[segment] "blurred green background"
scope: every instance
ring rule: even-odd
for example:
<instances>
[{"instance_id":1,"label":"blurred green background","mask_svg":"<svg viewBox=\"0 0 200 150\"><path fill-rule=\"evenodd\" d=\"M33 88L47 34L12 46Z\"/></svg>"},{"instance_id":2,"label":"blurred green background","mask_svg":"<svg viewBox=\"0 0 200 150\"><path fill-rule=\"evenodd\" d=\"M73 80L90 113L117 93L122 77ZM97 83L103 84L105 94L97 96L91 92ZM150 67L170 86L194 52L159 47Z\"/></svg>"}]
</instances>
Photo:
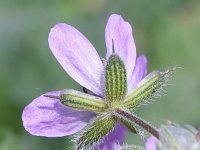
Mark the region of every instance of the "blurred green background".
<instances>
[{"instance_id":1,"label":"blurred green background","mask_svg":"<svg viewBox=\"0 0 200 150\"><path fill-rule=\"evenodd\" d=\"M22 127L21 114L24 107L42 93L49 91L68 88L81 89L81 87L68 76L54 58L49 49L47 41L49 30L56 22L65 22L74 26L80 30L94 45L102 57L105 57L104 27L110 14L115 13L121 14L124 18L130 22L134 29L134 35L137 47L137 51L138 55L144 53L148 58L149 73L153 70L164 70L170 66L178 65L184 69L177 69L171 80L172 86L167 87L168 94L147 107L141 107L136 113L157 127L168 120L182 124L191 124L195 126L200 126L200 0L186 0L103 0L11 0L0 0L0 150L65 150L70 149L68 138L51 138L35 137L28 134ZM141 143L138 137L128 133L126 143Z\"/></svg>"}]
</instances>

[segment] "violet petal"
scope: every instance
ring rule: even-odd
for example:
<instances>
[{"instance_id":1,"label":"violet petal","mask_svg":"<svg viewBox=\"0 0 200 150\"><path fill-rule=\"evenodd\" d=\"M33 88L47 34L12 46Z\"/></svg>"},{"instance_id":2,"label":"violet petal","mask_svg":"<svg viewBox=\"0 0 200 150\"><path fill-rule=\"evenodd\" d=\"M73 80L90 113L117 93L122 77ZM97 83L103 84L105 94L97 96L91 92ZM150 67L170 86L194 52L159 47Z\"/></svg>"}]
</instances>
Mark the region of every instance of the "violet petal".
<instances>
[{"instance_id":1,"label":"violet petal","mask_svg":"<svg viewBox=\"0 0 200 150\"><path fill-rule=\"evenodd\" d=\"M79 131L83 128L84 128L91 118L95 116L95 114L87 111L83 111L74 109L67 107L60 103L60 101L56 99L45 97L42 95L32 101L29 105L24 108L22 115L23 125L24 127L30 134L38 136L55 137L60 137L70 135L75 133ZM60 92L61 91L52 91L54 92L49 92L43 95L48 95L59 96Z\"/></svg>"},{"instance_id":2,"label":"violet petal","mask_svg":"<svg viewBox=\"0 0 200 150\"><path fill-rule=\"evenodd\" d=\"M113 43L115 52L123 61L126 67L127 73L127 79L129 80L130 77L135 65L136 55L136 48L134 40L132 34L132 29L129 23L124 21L122 17L119 15L114 14L112 15L111 15L107 23L107 25L105 31L105 35L107 51L107 56L106 54L107 59L110 57L113 51Z\"/></svg>"},{"instance_id":3,"label":"violet petal","mask_svg":"<svg viewBox=\"0 0 200 150\"><path fill-rule=\"evenodd\" d=\"M103 64L96 50L85 36L72 26L62 23L58 23L50 31L48 40L50 49L56 58L57 60L68 74L76 81L84 87L85 87L90 90L94 93L98 95L103 96L103 91L104 85L103 81L104 77L103 72L104 74L104 69Z\"/></svg>"},{"instance_id":4,"label":"violet petal","mask_svg":"<svg viewBox=\"0 0 200 150\"><path fill-rule=\"evenodd\" d=\"M112 150L116 145L117 144L122 145L124 141L126 133L126 128L123 124L122 125L119 121L116 125L114 130L105 137L103 142L100 144L99 148L96 148L96 150Z\"/></svg>"},{"instance_id":5,"label":"violet petal","mask_svg":"<svg viewBox=\"0 0 200 150\"><path fill-rule=\"evenodd\" d=\"M127 82L129 83L128 86L128 93L130 93L142 79L146 76L147 72L147 59L144 55L140 55L137 59L136 62L135 67L132 73L130 80Z\"/></svg>"},{"instance_id":6,"label":"violet petal","mask_svg":"<svg viewBox=\"0 0 200 150\"><path fill-rule=\"evenodd\" d=\"M153 137L150 137L147 141L145 145L146 150L156 150L156 144L157 138L156 138L152 136Z\"/></svg>"}]
</instances>

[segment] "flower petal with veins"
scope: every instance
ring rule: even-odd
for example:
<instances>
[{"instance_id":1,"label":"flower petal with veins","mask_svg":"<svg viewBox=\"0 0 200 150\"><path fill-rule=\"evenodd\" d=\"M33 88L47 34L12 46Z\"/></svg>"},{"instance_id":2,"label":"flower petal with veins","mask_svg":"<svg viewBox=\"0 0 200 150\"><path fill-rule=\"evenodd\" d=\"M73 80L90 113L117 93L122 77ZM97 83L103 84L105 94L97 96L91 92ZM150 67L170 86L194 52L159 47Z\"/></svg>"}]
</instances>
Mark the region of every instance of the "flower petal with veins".
<instances>
[{"instance_id":1,"label":"flower petal with veins","mask_svg":"<svg viewBox=\"0 0 200 150\"><path fill-rule=\"evenodd\" d=\"M107 51L106 57L107 59L112 55L113 51L113 47L114 45L114 50L116 54L117 55L122 59L126 67L127 75L127 79L128 81L130 77L133 70L135 66L136 56L136 48L132 33L132 29L129 23L123 20L123 18L119 15L114 14L110 16L107 23L105 31L105 36Z\"/></svg>"},{"instance_id":2,"label":"flower petal with veins","mask_svg":"<svg viewBox=\"0 0 200 150\"><path fill-rule=\"evenodd\" d=\"M136 62L135 67L133 71L129 81L127 82L129 83L128 86L128 93L127 91L128 95L136 86L146 75L147 73L147 59L145 55L141 55L137 58Z\"/></svg>"},{"instance_id":3,"label":"flower petal with veins","mask_svg":"<svg viewBox=\"0 0 200 150\"><path fill-rule=\"evenodd\" d=\"M24 108L22 115L23 125L26 130L33 135L39 136L54 137L60 137L70 135L75 133L79 131L86 126L90 119L95 116L95 114L91 112L78 110L67 107L60 103L59 99L55 99L49 98L42 95L32 101L29 105ZM43 95L50 95L59 96L60 92L61 91L52 91L54 92L49 92Z\"/></svg>"},{"instance_id":4,"label":"flower petal with veins","mask_svg":"<svg viewBox=\"0 0 200 150\"><path fill-rule=\"evenodd\" d=\"M57 23L51 30L49 34L49 40L48 38L49 46L53 54L64 69L72 78L84 87L85 87L90 90L94 93L101 96L104 96L104 89L103 91L104 85L103 79L104 77L104 69L103 64L96 50L85 36L81 34L78 30L71 26L63 23Z\"/></svg>"}]
</instances>

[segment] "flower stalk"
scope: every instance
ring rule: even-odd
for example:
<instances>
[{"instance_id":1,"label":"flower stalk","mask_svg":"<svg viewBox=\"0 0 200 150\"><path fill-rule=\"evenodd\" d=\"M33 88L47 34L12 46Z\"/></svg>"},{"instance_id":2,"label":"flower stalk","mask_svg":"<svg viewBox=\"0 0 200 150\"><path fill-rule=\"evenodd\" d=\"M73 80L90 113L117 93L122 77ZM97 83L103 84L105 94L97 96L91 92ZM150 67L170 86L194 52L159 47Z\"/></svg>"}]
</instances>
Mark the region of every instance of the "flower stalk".
<instances>
[{"instance_id":1,"label":"flower stalk","mask_svg":"<svg viewBox=\"0 0 200 150\"><path fill-rule=\"evenodd\" d=\"M127 121L133 124L135 124L140 127L141 127L148 132L154 136L158 139L159 139L159 132L153 127L148 123L135 115L132 113L130 113L122 109L116 109L115 111L115 115L120 118L122 118Z\"/></svg>"}]
</instances>

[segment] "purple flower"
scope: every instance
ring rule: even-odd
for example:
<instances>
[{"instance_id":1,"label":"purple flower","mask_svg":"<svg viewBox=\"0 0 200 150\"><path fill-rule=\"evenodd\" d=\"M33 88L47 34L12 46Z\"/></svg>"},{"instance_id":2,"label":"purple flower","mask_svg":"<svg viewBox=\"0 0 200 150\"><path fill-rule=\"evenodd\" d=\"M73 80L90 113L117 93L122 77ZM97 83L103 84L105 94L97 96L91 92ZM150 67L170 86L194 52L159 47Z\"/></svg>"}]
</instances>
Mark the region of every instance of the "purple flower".
<instances>
[{"instance_id":1,"label":"purple flower","mask_svg":"<svg viewBox=\"0 0 200 150\"><path fill-rule=\"evenodd\" d=\"M75 81L95 94L101 100L105 99L106 96L105 91L105 67L102 60L93 46L84 35L83 35L76 29L68 24L58 23L50 31L48 40L50 49L57 60L63 68ZM32 101L23 111L22 118L24 127L30 134L38 136L55 137L59 137L71 135L81 131L88 123L92 119L96 117L97 113L90 111L72 108L64 105L56 98L50 98L43 95L48 95L59 96L64 91L52 91L40 96ZM106 59L108 61L113 52L113 46L114 44L115 54L121 59L125 66L126 72L126 78L127 84L126 95L128 95L135 87L138 83L147 73L147 61L146 56L142 55L136 59L136 49L132 33L132 29L129 23L124 21L121 16L114 14L110 16L110 17L106 26L105 33L106 46L107 50ZM105 136L105 140L100 145L100 149L105 150L112 149L116 142L117 143L122 144L124 140L126 132L125 126L119 122L117 122L114 129L109 134Z\"/></svg>"},{"instance_id":2,"label":"purple flower","mask_svg":"<svg viewBox=\"0 0 200 150\"><path fill-rule=\"evenodd\" d=\"M152 136L147 140L147 141L145 145L146 146L146 150L156 150L156 143L158 140L158 139Z\"/></svg>"}]
</instances>

